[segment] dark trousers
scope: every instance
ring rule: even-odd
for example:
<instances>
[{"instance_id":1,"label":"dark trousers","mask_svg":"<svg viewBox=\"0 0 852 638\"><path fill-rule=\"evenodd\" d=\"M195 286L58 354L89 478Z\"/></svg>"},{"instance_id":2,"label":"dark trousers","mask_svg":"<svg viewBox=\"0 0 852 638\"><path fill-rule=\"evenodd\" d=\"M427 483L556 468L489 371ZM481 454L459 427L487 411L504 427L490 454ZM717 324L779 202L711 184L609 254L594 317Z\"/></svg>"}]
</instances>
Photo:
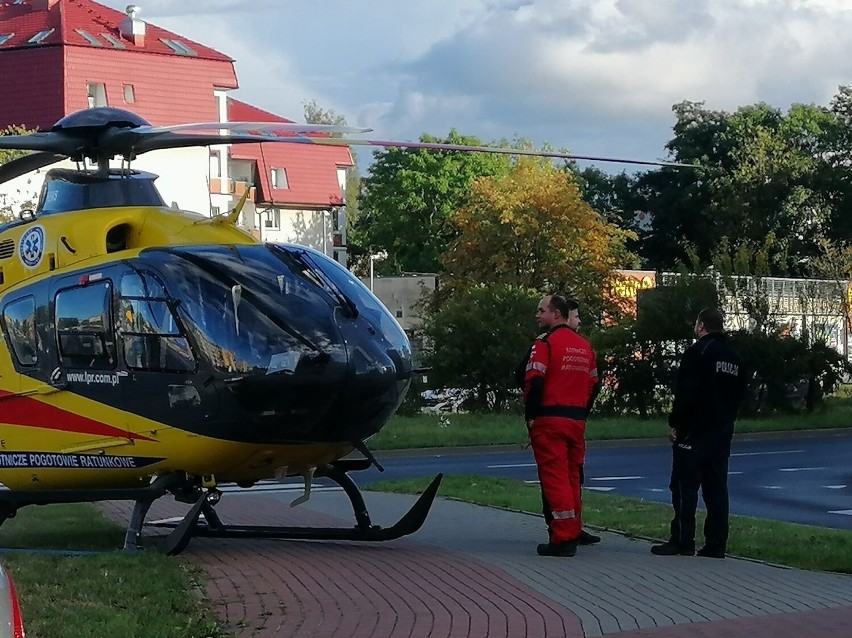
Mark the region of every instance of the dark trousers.
<instances>
[{"instance_id":1,"label":"dark trousers","mask_svg":"<svg viewBox=\"0 0 852 638\"><path fill-rule=\"evenodd\" d=\"M705 546L715 550L726 550L729 526L729 504L727 480L731 441L731 434L725 433L693 434L673 444L673 461L670 485L674 515L670 528L670 542L684 548L695 548L695 522L699 488L701 489L707 513L704 526Z\"/></svg>"}]
</instances>

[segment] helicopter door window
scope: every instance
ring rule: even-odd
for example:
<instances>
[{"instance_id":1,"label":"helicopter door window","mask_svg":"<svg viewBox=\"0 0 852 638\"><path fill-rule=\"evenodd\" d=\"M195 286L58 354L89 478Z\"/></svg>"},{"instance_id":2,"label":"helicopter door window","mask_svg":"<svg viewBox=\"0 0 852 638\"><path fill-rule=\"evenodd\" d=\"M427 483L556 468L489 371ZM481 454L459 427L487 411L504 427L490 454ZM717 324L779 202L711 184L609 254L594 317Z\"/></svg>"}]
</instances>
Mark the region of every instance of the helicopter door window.
<instances>
[{"instance_id":1,"label":"helicopter door window","mask_svg":"<svg viewBox=\"0 0 852 638\"><path fill-rule=\"evenodd\" d=\"M111 284L108 280L80 287L62 290L56 296L55 309L57 333L60 357L62 366L76 368L111 369L115 366L115 347L110 310L111 304Z\"/></svg>"},{"instance_id":2,"label":"helicopter door window","mask_svg":"<svg viewBox=\"0 0 852 638\"><path fill-rule=\"evenodd\" d=\"M3 318L5 326L5 330L8 335L16 358L19 364L25 366L37 365L38 339L35 320L35 303L33 297L27 297L12 302L6 305L3 312Z\"/></svg>"},{"instance_id":3,"label":"helicopter door window","mask_svg":"<svg viewBox=\"0 0 852 638\"><path fill-rule=\"evenodd\" d=\"M132 369L155 371L195 371L195 361L187 339L183 335L167 301L164 288L154 276L144 272L133 272L123 276L120 283L119 322L122 338L124 355L127 366Z\"/></svg>"}]
</instances>

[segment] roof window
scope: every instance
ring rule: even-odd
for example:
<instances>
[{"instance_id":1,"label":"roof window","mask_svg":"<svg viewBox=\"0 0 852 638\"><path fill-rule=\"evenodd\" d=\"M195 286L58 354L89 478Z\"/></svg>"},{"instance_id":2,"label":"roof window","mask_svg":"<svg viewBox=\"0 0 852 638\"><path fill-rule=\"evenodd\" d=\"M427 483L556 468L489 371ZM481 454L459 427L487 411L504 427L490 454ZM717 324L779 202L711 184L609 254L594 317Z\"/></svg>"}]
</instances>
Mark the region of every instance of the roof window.
<instances>
[{"instance_id":1,"label":"roof window","mask_svg":"<svg viewBox=\"0 0 852 638\"><path fill-rule=\"evenodd\" d=\"M108 33L101 33L100 35L116 49L125 49L126 47L124 43L123 43L112 35Z\"/></svg>"},{"instance_id":2,"label":"roof window","mask_svg":"<svg viewBox=\"0 0 852 638\"><path fill-rule=\"evenodd\" d=\"M12 33L9 33L7 34L0 34L0 45L4 44L9 40L16 34Z\"/></svg>"},{"instance_id":3,"label":"roof window","mask_svg":"<svg viewBox=\"0 0 852 638\"><path fill-rule=\"evenodd\" d=\"M286 169L282 168L272 168L270 172L271 187L277 189L289 189L289 184L287 176Z\"/></svg>"},{"instance_id":4,"label":"roof window","mask_svg":"<svg viewBox=\"0 0 852 638\"><path fill-rule=\"evenodd\" d=\"M161 38L161 41L178 54L188 56L197 56L198 54L191 48L179 40Z\"/></svg>"},{"instance_id":5,"label":"roof window","mask_svg":"<svg viewBox=\"0 0 852 638\"><path fill-rule=\"evenodd\" d=\"M102 47L103 43L95 36L89 33L82 29L76 29L75 31L92 45L98 47Z\"/></svg>"},{"instance_id":6,"label":"roof window","mask_svg":"<svg viewBox=\"0 0 852 638\"><path fill-rule=\"evenodd\" d=\"M52 34L56 30L52 27L51 29L43 30L39 32L29 39L28 42L30 44L39 44L45 39Z\"/></svg>"}]
</instances>

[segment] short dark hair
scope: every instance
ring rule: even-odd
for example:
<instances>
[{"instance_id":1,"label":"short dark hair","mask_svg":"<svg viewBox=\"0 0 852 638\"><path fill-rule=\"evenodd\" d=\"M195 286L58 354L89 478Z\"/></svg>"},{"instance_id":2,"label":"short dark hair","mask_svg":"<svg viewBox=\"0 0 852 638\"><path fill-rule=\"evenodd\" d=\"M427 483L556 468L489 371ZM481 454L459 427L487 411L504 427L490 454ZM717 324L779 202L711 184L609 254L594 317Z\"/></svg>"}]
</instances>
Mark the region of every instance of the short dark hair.
<instances>
[{"instance_id":1,"label":"short dark hair","mask_svg":"<svg viewBox=\"0 0 852 638\"><path fill-rule=\"evenodd\" d=\"M572 298L568 298L560 294L553 294L550 298L549 309L552 311L559 311L562 316L567 318L571 310L579 310L579 302Z\"/></svg>"},{"instance_id":2,"label":"short dark hair","mask_svg":"<svg viewBox=\"0 0 852 638\"><path fill-rule=\"evenodd\" d=\"M705 308L700 311L697 318L697 321L703 324L705 329L709 332L722 332L724 319L722 312L716 308Z\"/></svg>"}]
</instances>

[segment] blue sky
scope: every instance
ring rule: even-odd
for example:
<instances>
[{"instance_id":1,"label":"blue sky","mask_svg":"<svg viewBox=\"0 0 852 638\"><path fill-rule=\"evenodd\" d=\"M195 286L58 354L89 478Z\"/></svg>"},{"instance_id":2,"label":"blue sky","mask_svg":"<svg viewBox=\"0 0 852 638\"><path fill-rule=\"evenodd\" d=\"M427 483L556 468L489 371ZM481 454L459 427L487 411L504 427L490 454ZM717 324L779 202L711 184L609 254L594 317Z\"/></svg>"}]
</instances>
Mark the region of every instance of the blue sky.
<instances>
[{"instance_id":1,"label":"blue sky","mask_svg":"<svg viewBox=\"0 0 852 638\"><path fill-rule=\"evenodd\" d=\"M349 124L374 128L373 138L416 140L422 132L443 136L452 128L487 141L518 136L584 154L646 159L663 158L674 120L670 107L681 100L704 101L708 108L731 110L760 101L785 109L797 102L827 105L840 84L852 83L852 4L839 0L434 0L423 2L379 0L139 0L140 17L234 57L241 88L233 96L300 122L303 118L303 103L312 100L345 116ZM128 0L99 0L123 12Z\"/></svg>"}]
</instances>

